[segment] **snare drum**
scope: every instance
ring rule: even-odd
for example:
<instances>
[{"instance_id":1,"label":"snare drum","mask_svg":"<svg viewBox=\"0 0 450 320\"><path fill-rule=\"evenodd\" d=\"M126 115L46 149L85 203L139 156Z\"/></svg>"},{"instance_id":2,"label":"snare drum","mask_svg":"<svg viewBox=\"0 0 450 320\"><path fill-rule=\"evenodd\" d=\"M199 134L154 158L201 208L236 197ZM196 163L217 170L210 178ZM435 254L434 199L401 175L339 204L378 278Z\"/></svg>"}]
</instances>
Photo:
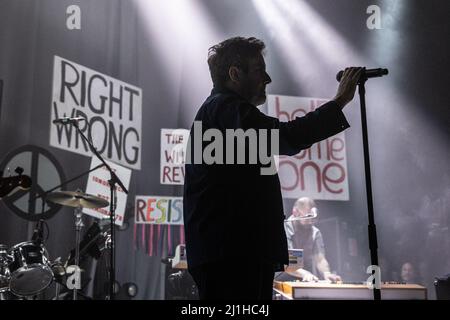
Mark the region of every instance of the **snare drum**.
<instances>
[{"instance_id":1,"label":"snare drum","mask_svg":"<svg viewBox=\"0 0 450 320\"><path fill-rule=\"evenodd\" d=\"M24 242L14 246L9 250L13 260L9 265L10 277L10 289L13 294L20 296L30 296L35 295L46 289L51 283L54 276L48 260L48 254L43 245L40 245L33 242Z\"/></svg>"},{"instance_id":2,"label":"snare drum","mask_svg":"<svg viewBox=\"0 0 450 320\"><path fill-rule=\"evenodd\" d=\"M10 278L10 271L8 266L12 261L12 257L7 253L7 249L8 247L6 245L0 244L0 294L9 290Z\"/></svg>"}]
</instances>

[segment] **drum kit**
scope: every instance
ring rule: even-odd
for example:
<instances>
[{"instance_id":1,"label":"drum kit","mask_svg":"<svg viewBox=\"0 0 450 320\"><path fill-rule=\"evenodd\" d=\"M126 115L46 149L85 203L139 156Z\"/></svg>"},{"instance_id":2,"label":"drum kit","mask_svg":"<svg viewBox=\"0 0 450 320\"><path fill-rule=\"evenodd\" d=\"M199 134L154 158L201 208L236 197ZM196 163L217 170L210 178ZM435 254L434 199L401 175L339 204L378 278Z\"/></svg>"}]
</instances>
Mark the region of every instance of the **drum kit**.
<instances>
[{"instance_id":1,"label":"drum kit","mask_svg":"<svg viewBox=\"0 0 450 320\"><path fill-rule=\"evenodd\" d=\"M43 241L42 220L38 223L31 241L22 242L10 248L6 245L0 244L0 300L17 299L33 299L38 295L42 293L55 281L58 287L61 285L67 288L67 284L62 281L63 277L60 275L69 274L69 269L79 268L80 258L80 250L81 230L83 226L82 217L82 208L100 208L108 206L109 202L101 198L78 191L60 191L50 193L46 196L46 200L53 203L74 208L76 242L74 259L69 259L64 265L59 261L51 262ZM73 289L73 300L77 299L77 289L76 285ZM69 266L67 262L73 262L74 265ZM105 235L105 241L109 238Z\"/></svg>"}]
</instances>

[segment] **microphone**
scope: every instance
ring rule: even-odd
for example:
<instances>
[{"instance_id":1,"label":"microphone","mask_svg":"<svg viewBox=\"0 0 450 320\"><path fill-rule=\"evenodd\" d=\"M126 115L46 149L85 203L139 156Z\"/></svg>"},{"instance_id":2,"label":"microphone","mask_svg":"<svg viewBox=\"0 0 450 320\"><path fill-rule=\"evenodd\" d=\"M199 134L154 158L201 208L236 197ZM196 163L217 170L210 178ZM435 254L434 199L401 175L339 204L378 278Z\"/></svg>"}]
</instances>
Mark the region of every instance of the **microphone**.
<instances>
[{"instance_id":1,"label":"microphone","mask_svg":"<svg viewBox=\"0 0 450 320\"><path fill-rule=\"evenodd\" d=\"M83 117L76 117L72 118L68 117L64 117L62 118L56 119L52 121L54 125L55 124L64 124L62 125L69 124L79 123L77 122L79 121L87 120Z\"/></svg>"},{"instance_id":2,"label":"microphone","mask_svg":"<svg viewBox=\"0 0 450 320\"><path fill-rule=\"evenodd\" d=\"M381 77L388 74L388 69L380 68L376 68L378 69L366 69L364 73L361 76L361 78L369 79L370 78ZM342 70L338 72L336 76L337 81L340 82L341 79L344 72L343 70Z\"/></svg>"},{"instance_id":3,"label":"microphone","mask_svg":"<svg viewBox=\"0 0 450 320\"><path fill-rule=\"evenodd\" d=\"M311 213L307 215L307 217L314 218L316 218L318 214L318 209L316 207L312 207L314 208L311 208Z\"/></svg>"},{"instance_id":4,"label":"microphone","mask_svg":"<svg viewBox=\"0 0 450 320\"><path fill-rule=\"evenodd\" d=\"M33 233L32 240L33 242L42 243L43 239L43 221L41 218L37 223Z\"/></svg>"},{"instance_id":5,"label":"microphone","mask_svg":"<svg viewBox=\"0 0 450 320\"><path fill-rule=\"evenodd\" d=\"M309 213L303 216L291 217L285 220L285 222L295 221L299 221L312 220L317 218L318 214L318 210L316 207L312 207L310 213Z\"/></svg>"}]
</instances>

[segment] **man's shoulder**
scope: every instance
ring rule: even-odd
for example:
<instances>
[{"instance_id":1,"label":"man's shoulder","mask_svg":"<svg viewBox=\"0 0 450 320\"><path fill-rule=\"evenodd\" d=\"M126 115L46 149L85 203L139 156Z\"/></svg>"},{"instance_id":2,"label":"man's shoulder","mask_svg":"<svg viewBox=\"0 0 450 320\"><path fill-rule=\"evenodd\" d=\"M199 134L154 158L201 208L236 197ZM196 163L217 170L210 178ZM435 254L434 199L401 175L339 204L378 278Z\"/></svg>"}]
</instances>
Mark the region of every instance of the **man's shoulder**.
<instances>
[{"instance_id":1,"label":"man's shoulder","mask_svg":"<svg viewBox=\"0 0 450 320\"><path fill-rule=\"evenodd\" d=\"M219 92L217 93L212 93L204 102L197 113L196 120L205 120L209 121L213 124L220 120L221 121L226 121L231 119L235 119L240 114L247 112L252 105L239 96L235 94L227 92Z\"/></svg>"},{"instance_id":2,"label":"man's shoulder","mask_svg":"<svg viewBox=\"0 0 450 320\"><path fill-rule=\"evenodd\" d=\"M239 95L233 92L228 90L224 91L215 91L213 90L210 95L206 99L202 106L208 108L218 106L218 107L223 106L240 106L238 107L246 106L251 107L249 106L253 106L247 101Z\"/></svg>"},{"instance_id":3,"label":"man's shoulder","mask_svg":"<svg viewBox=\"0 0 450 320\"><path fill-rule=\"evenodd\" d=\"M213 113L217 112L221 106L229 104L231 104L237 99L233 95L225 93L212 93L211 95L207 97L199 109L197 115L196 119L203 117L204 117L205 113Z\"/></svg>"}]
</instances>

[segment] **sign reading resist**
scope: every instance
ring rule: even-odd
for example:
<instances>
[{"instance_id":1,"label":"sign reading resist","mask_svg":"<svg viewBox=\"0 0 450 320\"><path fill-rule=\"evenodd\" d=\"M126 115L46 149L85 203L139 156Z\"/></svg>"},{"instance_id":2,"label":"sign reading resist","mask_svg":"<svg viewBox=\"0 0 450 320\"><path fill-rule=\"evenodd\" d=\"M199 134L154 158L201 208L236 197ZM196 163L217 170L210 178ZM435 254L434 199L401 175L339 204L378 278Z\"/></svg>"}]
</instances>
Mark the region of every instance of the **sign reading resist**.
<instances>
[{"instance_id":1,"label":"sign reading resist","mask_svg":"<svg viewBox=\"0 0 450 320\"><path fill-rule=\"evenodd\" d=\"M135 224L153 224L176 225L183 225L183 201L182 197L151 196L137 195L135 199Z\"/></svg>"},{"instance_id":2,"label":"sign reading resist","mask_svg":"<svg viewBox=\"0 0 450 320\"><path fill-rule=\"evenodd\" d=\"M53 120L64 117L83 117L87 121L80 121L79 126L81 130L87 137L92 139L94 145L102 156L107 159L134 169L141 169L141 146L142 90L139 88L65 59L55 56L54 61L50 132L50 145L62 149L84 155L90 156L89 147L75 128L71 125L56 125L52 123Z\"/></svg>"},{"instance_id":3,"label":"sign reading resist","mask_svg":"<svg viewBox=\"0 0 450 320\"><path fill-rule=\"evenodd\" d=\"M349 200L348 181L348 175L346 159L346 145L344 131L334 136L313 145L309 148L292 157L282 156L279 157L278 168L283 197L286 198L298 198L302 196L307 196L317 200ZM276 95L268 95L268 114L284 122L293 120L297 117L301 117L319 107L329 100L324 99L296 97Z\"/></svg>"}]
</instances>

